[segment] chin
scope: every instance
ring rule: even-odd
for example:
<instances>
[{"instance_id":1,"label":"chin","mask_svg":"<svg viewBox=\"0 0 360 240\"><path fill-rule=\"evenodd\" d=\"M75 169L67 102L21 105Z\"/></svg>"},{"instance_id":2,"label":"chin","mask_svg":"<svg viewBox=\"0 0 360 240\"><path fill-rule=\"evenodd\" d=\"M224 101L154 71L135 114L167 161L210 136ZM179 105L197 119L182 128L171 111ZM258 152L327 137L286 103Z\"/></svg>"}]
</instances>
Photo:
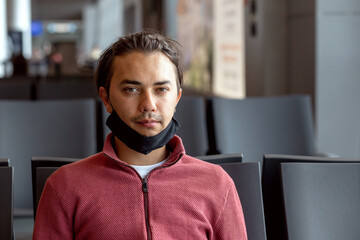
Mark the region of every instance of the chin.
<instances>
[{"instance_id":1,"label":"chin","mask_svg":"<svg viewBox=\"0 0 360 240\"><path fill-rule=\"evenodd\" d=\"M150 137L155 136L161 132L162 131L154 130L147 130L145 131L138 131L138 133L146 137Z\"/></svg>"}]
</instances>

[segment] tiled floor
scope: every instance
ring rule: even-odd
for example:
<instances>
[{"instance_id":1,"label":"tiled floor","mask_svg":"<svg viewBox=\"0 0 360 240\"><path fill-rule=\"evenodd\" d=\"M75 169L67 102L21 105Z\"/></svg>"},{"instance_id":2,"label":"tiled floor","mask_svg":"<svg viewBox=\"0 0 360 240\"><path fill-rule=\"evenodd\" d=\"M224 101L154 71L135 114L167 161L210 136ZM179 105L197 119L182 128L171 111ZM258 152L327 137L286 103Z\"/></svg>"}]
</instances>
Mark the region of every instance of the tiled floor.
<instances>
[{"instance_id":1,"label":"tiled floor","mask_svg":"<svg viewBox=\"0 0 360 240\"><path fill-rule=\"evenodd\" d=\"M14 228L14 240L31 240L32 238L32 234L34 222L32 215L31 217L14 217L14 222L13 220Z\"/></svg>"}]
</instances>

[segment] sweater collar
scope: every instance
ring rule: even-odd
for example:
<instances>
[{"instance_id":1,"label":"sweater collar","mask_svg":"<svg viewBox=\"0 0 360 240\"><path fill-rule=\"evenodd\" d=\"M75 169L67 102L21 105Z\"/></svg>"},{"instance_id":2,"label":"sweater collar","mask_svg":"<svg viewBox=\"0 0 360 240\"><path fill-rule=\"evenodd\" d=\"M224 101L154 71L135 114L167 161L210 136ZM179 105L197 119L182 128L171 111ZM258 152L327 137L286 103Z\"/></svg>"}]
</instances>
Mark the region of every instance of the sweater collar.
<instances>
[{"instance_id":1,"label":"sweater collar","mask_svg":"<svg viewBox=\"0 0 360 240\"><path fill-rule=\"evenodd\" d=\"M181 156L185 154L185 150L181 139L179 136L175 135L168 143L166 147L172 152L168 159L163 165L166 166L170 165L176 162ZM115 137L113 133L110 133L106 138L103 149L102 153L115 160L126 164L125 162L118 158L112 144L114 137Z\"/></svg>"}]
</instances>

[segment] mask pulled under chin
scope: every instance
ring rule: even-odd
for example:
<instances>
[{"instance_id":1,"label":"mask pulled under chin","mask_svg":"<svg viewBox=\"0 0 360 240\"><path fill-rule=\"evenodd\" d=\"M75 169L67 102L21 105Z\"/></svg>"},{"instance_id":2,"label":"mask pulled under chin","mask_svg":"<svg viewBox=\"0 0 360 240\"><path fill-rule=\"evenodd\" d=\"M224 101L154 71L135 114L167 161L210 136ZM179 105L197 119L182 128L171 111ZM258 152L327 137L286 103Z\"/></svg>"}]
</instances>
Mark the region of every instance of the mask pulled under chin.
<instances>
[{"instance_id":1,"label":"mask pulled under chin","mask_svg":"<svg viewBox=\"0 0 360 240\"><path fill-rule=\"evenodd\" d=\"M126 123L122 121L115 111L113 110L106 122L106 124L116 137L123 142L130 148L145 155L156 149L163 147L165 145L172 139L180 125L177 121L173 118L165 129L158 134L154 136L147 137L140 134L127 125Z\"/></svg>"}]
</instances>

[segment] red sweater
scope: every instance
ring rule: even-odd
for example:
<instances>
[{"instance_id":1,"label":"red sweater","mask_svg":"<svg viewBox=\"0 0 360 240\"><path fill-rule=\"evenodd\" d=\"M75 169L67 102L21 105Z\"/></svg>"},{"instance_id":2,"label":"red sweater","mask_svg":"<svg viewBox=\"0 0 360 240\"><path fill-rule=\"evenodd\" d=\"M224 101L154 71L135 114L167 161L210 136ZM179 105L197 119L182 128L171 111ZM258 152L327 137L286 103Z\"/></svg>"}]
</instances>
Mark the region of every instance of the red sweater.
<instances>
[{"instance_id":1,"label":"red sweater","mask_svg":"<svg viewBox=\"0 0 360 240\"><path fill-rule=\"evenodd\" d=\"M38 206L37 215L34 228L33 239L40 240L62 240L71 239L96 240L103 239L110 240L114 239L132 240L153 239L157 240L186 239L198 240L203 239L247 239L245 224L242 209L236 189L232 180L220 166L204 162L186 155L180 138L176 136L166 145L171 149L172 153L167 162L151 171L147 178L143 181L136 171L126 163L118 159L111 144L112 133L107 138L102 152L72 164L67 165L59 169L48 179Z\"/></svg>"}]
</instances>

